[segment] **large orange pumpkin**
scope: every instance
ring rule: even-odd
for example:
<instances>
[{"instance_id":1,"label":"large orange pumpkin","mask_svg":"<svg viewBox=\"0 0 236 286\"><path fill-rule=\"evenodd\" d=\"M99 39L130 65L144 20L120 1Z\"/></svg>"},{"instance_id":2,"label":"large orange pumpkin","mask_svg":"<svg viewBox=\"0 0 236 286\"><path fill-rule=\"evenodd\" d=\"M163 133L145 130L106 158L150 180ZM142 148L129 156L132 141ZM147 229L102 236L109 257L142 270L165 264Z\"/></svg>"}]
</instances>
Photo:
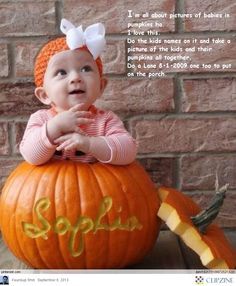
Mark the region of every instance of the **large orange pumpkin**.
<instances>
[{"instance_id":1,"label":"large orange pumpkin","mask_svg":"<svg viewBox=\"0 0 236 286\"><path fill-rule=\"evenodd\" d=\"M121 268L139 261L151 250L156 240L160 225L160 220L156 215L159 205L159 200L155 187L142 167L136 162L126 166L115 166L99 163L89 164L66 161L53 161L41 166L33 166L25 162L19 165L9 177L3 189L0 201L0 225L4 241L15 255L29 265L35 268L61 268Z\"/></svg>"}]
</instances>

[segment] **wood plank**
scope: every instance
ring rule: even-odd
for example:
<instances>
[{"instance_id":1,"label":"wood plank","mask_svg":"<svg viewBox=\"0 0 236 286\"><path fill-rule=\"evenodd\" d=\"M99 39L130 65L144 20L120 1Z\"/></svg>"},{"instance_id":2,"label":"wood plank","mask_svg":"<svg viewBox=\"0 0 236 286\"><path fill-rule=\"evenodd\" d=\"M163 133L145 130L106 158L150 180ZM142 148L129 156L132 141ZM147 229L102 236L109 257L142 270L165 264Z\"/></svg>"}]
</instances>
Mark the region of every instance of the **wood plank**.
<instances>
[{"instance_id":1,"label":"wood plank","mask_svg":"<svg viewBox=\"0 0 236 286\"><path fill-rule=\"evenodd\" d=\"M225 234L227 237L227 238L234 248L236 251L236 229L232 230L234 229L225 229Z\"/></svg>"},{"instance_id":2,"label":"wood plank","mask_svg":"<svg viewBox=\"0 0 236 286\"><path fill-rule=\"evenodd\" d=\"M179 245L177 236L173 233L169 231L161 231L158 238L154 248L149 255L148 255L138 264L134 265L131 267L128 268L130 269L185 269L186 267L185 263L183 259L181 251Z\"/></svg>"}]
</instances>

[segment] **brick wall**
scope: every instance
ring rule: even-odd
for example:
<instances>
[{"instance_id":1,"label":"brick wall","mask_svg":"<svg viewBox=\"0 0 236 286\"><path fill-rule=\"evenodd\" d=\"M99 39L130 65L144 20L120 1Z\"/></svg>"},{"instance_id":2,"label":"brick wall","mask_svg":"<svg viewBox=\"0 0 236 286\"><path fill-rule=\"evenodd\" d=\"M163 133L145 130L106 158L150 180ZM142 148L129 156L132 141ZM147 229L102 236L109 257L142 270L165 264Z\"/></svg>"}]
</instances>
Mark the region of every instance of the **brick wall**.
<instances>
[{"instance_id":1,"label":"brick wall","mask_svg":"<svg viewBox=\"0 0 236 286\"><path fill-rule=\"evenodd\" d=\"M220 185L229 183L229 189L225 204L220 215L220 223L226 227L236 227L235 203L236 199L236 120L236 74L235 45L229 47L225 46L223 50L216 50L208 56L211 63L219 63L226 60L234 65L231 71L220 71L192 73L188 70L172 72L164 79L127 79L126 74L126 50L127 10L132 9L138 12L154 11L187 13L200 12L226 12L232 16L224 21L206 19L172 20L165 21L161 35L169 39L175 34L182 38L188 34L193 37L211 37L218 36L230 38L235 44L236 18L236 0L206 0L202 1L190 0L150 0L146 1L116 0L87 0L43 1L15 0L13 1L0 1L0 170L0 185L2 186L6 178L22 159L18 147L27 121L30 114L42 107L33 94L34 88L32 72L34 59L40 47L50 38L59 34L59 24L62 17L68 18L75 23L82 23L84 27L97 21L102 21L106 25L108 46L103 58L106 73L109 83L103 97L98 103L100 107L111 109L121 116L128 128L139 144L138 158L156 183L180 188L192 196L203 206L213 195L215 180L215 173L218 172Z\"/></svg>"}]
</instances>

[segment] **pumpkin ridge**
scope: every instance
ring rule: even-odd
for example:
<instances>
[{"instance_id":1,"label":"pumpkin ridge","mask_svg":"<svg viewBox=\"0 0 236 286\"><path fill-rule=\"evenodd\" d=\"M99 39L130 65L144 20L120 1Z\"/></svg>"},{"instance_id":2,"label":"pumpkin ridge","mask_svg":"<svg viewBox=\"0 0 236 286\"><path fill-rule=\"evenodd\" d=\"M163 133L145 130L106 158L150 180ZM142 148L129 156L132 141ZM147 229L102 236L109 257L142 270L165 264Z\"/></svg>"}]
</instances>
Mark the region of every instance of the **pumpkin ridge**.
<instances>
[{"instance_id":1,"label":"pumpkin ridge","mask_svg":"<svg viewBox=\"0 0 236 286\"><path fill-rule=\"evenodd\" d=\"M66 170L67 169L67 165L62 165L60 164L56 178L54 192L54 218L56 219L57 216L56 211L57 209L56 204L56 200L57 190L58 188L59 192L63 192L61 191L64 190L65 185L65 181L63 179L63 185L62 187L59 183L60 188L56 185L58 185L58 182L61 177L61 176L58 174L63 173L64 169ZM66 265L62 268L65 268L65 266L68 268L69 268L69 266L64 258L62 249L61 248L60 239L58 235L56 235L55 238L56 239L59 251L58 252L63 263L62 264ZM66 206L65 202L64 200L64 203Z\"/></svg>"},{"instance_id":2,"label":"pumpkin ridge","mask_svg":"<svg viewBox=\"0 0 236 286\"><path fill-rule=\"evenodd\" d=\"M93 168L94 164L95 163L90 163L92 164L88 164L88 168L90 173L89 173L91 177L92 177L95 182L96 186L98 186L98 190L100 190L101 189L98 181L96 176L95 175L94 166ZM103 194L101 191L96 193L99 193L99 199L101 198L102 200L103 196ZM106 252L104 253L109 254L109 250L107 246L106 248ZM106 257L105 261L109 260ZM111 236L108 236L108 240L110 237ZM98 162L97 164L99 164ZM97 268L99 268L98 266Z\"/></svg>"},{"instance_id":3,"label":"pumpkin ridge","mask_svg":"<svg viewBox=\"0 0 236 286\"><path fill-rule=\"evenodd\" d=\"M35 245L35 249L37 252L37 254L41 261L43 265L46 265L42 268L46 268L46 266L48 266L44 261L42 257L41 256L38 245L36 240L34 240L33 243ZM33 195L34 196L33 199L33 205L35 205L35 202L39 183L39 181L38 179L37 184L36 190ZM32 211L31 216L32 223L34 223L34 215ZM40 180L43 175L43 173L40 174ZM33 267L35 267L34 264ZM35 171L35 168L34 169Z\"/></svg>"},{"instance_id":4,"label":"pumpkin ridge","mask_svg":"<svg viewBox=\"0 0 236 286\"><path fill-rule=\"evenodd\" d=\"M10 190L9 186L13 183L14 179L14 178L17 174L18 173L20 172L20 166L21 168L24 164L24 162L22 163L14 170L13 171L9 176L6 181L2 189L1 195L0 198L0 203L1 201L4 195L6 197L8 196L8 192L10 192ZM1 229L1 218L0 220L0 231Z\"/></svg>"},{"instance_id":5,"label":"pumpkin ridge","mask_svg":"<svg viewBox=\"0 0 236 286\"><path fill-rule=\"evenodd\" d=\"M29 260L27 255L25 256L23 249L21 244L18 243L20 233L16 232L16 239L18 244L18 248L23 254L26 260L28 265L33 266L33 264L28 262ZM34 173L36 168L35 166L32 166L32 170L31 168L30 171L27 175L27 177L23 180L26 181L30 176L31 178L31 172L33 176L32 177L34 177ZM40 261L43 265L46 265L41 257L39 252L38 249L36 241L32 242L35 244L35 249L39 255ZM17 199L17 207L18 205L20 196L25 194L23 193L25 192L21 192L22 189L25 184L25 182L22 185L21 189L20 187L19 195ZM35 198L36 192L32 194L34 197L32 201L34 202L35 200ZM31 218L33 222L33 213L31 213ZM14 213L16 213L16 209L15 208ZM32 203L33 206L35 204L33 203ZM15 227L16 227L16 222L15 225L14 223ZM39 175L42 176L42 174ZM16 220L16 215L15 218Z\"/></svg>"},{"instance_id":6,"label":"pumpkin ridge","mask_svg":"<svg viewBox=\"0 0 236 286\"><path fill-rule=\"evenodd\" d=\"M83 211L81 202L82 196L81 197L80 182L79 183L81 174L79 170L80 166L79 165L77 169L77 166L74 162L73 164L75 172L77 175L76 177L75 175L77 182L77 188L79 195L80 205L80 209L81 215ZM86 269L87 267L87 261L86 257L87 255L86 248L85 246L82 254L83 256L83 263L85 266ZM84 247L86 244L86 240L84 240Z\"/></svg>"},{"instance_id":7,"label":"pumpkin ridge","mask_svg":"<svg viewBox=\"0 0 236 286\"><path fill-rule=\"evenodd\" d=\"M141 190L142 193L145 200L145 203L147 207L148 221L147 219L148 223L147 227L149 230L150 226L150 222L152 221L152 212L151 207L149 203L148 197L146 192L144 188L143 190L143 185L137 180L136 179L136 175L135 177L134 173L137 173L137 168L139 171L141 167L142 168L136 161L134 167L135 168L129 169L129 173L130 175L138 186L139 190ZM146 234L146 238L147 239L143 240L143 245L142 249L143 253L147 253L147 250L151 248L152 242L148 233L147 231ZM158 193L156 193L157 199L158 197ZM148 242L150 243L147 243Z\"/></svg>"},{"instance_id":8,"label":"pumpkin ridge","mask_svg":"<svg viewBox=\"0 0 236 286\"><path fill-rule=\"evenodd\" d=\"M20 197L23 193L22 191L25 184L25 180L26 182L27 180L31 175L31 173L34 173L35 169L35 167L33 167L30 171L24 179L24 181L20 188L16 202L16 205L14 211L15 214L18 206L19 199ZM27 263L28 265L32 265L32 264L28 262L29 261L27 256L25 256L25 254L23 250L22 246L19 242L20 238L19 240L19 235L20 235L16 230L16 223L14 223L15 234L16 240L18 247L18 248L22 254L23 258L24 256L23 260L27 261ZM42 260L41 258L42 265L43 264L44 264ZM15 215L15 219L16 221L16 217Z\"/></svg>"},{"instance_id":9,"label":"pumpkin ridge","mask_svg":"<svg viewBox=\"0 0 236 286\"><path fill-rule=\"evenodd\" d=\"M105 164L103 166L112 176L116 178L116 180L118 180L121 186L123 185L120 179L121 178L114 173L116 172L112 172L110 167L109 169ZM126 264L127 266L127 261L126 263L127 258L126 258L128 255L128 251L124 251L124 253L123 260L122 257L121 255L121 259L124 261L122 261L118 263L119 267L119 268L123 267L123 264ZM124 196L128 206L128 212L130 216L130 208L129 201L126 194L123 190L122 188L122 193ZM127 249L131 248L129 246L131 242L131 235L126 236L128 237L127 245L126 249ZM119 166L120 170L122 167L123 166Z\"/></svg>"},{"instance_id":10,"label":"pumpkin ridge","mask_svg":"<svg viewBox=\"0 0 236 286\"><path fill-rule=\"evenodd\" d=\"M22 176L22 173L21 168L25 166L26 167L28 167L26 163L25 165L25 162L22 162L9 176L7 179L7 180L3 188L2 187L2 192L0 197L1 201L3 197L7 197L9 192L10 192L10 190L9 186L11 186L14 181L15 176L19 175L18 174ZM29 168L28 172L32 172L31 168ZM25 176L28 174L27 172ZM1 224L0 227L1 229Z\"/></svg>"},{"instance_id":11,"label":"pumpkin ridge","mask_svg":"<svg viewBox=\"0 0 236 286\"><path fill-rule=\"evenodd\" d=\"M42 256L39 250L39 246L37 240L34 240L34 242L36 246L36 248L35 248L38 254L38 258L39 256L42 262L45 266L42 268L48 268L49 266L45 261L45 260ZM38 192L39 182L40 182L42 177L46 171L48 169L44 170L45 171L40 173L40 178L41 179L37 180L37 184L36 191L34 193L34 204L32 205L35 205L36 197ZM32 223L35 223L33 217L34 219L33 211L32 213ZM50 166L51 165L47 166L49 170ZM40 166L38 167L40 167L44 166L42 165Z\"/></svg>"},{"instance_id":12,"label":"pumpkin ridge","mask_svg":"<svg viewBox=\"0 0 236 286\"><path fill-rule=\"evenodd\" d=\"M104 197L103 188L101 186L96 174L95 169L98 165L100 169L101 165L102 167L102 164L96 165L92 165L92 167L89 163L89 167L90 167L95 180L96 180L98 187L99 185L100 194L101 192L101 197ZM109 232L107 232L106 235L108 237L107 241L107 245L106 250L107 248L106 255L106 259L103 260L106 261L105 267L103 268L107 268L107 265L109 265L109 260L108 262L109 257L109 253L110 247L109 249L110 243L110 237L111 237ZM110 223L109 217L106 213L106 218L109 223Z\"/></svg>"},{"instance_id":13,"label":"pumpkin ridge","mask_svg":"<svg viewBox=\"0 0 236 286\"><path fill-rule=\"evenodd\" d=\"M20 169L20 166L24 165L24 163L21 163L17 168L13 170L13 171L9 176L6 181L1 191L0 200L0 210L1 208L0 215L0 232L1 232L3 220L2 217L3 217L4 205L2 207L2 202L7 196L8 198L8 193L11 192L10 187L13 183L14 181L14 177L17 173L18 171L19 173L18 168ZM5 242L6 244L8 243L6 242Z\"/></svg>"},{"instance_id":14,"label":"pumpkin ridge","mask_svg":"<svg viewBox=\"0 0 236 286\"><path fill-rule=\"evenodd\" d=\"M39 194L40 192L39 188L41 180L45 173L47 173L47 169L53 168L54 170L56 167L58 168L55 176L57 178L58 176L60 164L59 166L56 161L53 161L53 164L48 166L49 165L45 165L37 166L36 168L40 167L44 168L43 172L41 172L40 177L40 178L37 182L37 187L35 192L35 196ZM40 247L39 242L36 238L35 243L36 241L36 246L38 253L39 256L43 262L43 263L47 266L43 268L50 268L50 262L44 260L48 260L47 259L46 257L42 257L40 250L39 252ZM35 202L35 197L34 200ZM51 191L51 188L50 189ZM49 194L50 196L50 193Z\"/></svg>"},{"instance_id":15,"label":"pumpkin ridge","mask_svg":"<svg viewBox=\"0 0 236 286\"><path fill-rule=\"evenodd\" d=\"M87 263L87 259L88 255L86 249L87 249L86 244L87 244L86 239L86 237L84 237L84 249L83 254L84 252L84 260L86 270L88 267ZM79 176L77 176L77 180L79 180ZM79 191L80 189L79 184L78 186ZM81 208L81 214L82 212L82 206ZM88 166L89 167L90 167L89 163ZM81 199L81 196L80 197Z\"/></svg>"},{"instance_id":16,"label":"pumpkin ridge","mask_svg":"<svg viewBox=\"0 0 236 286\"><path fill-rule=\"evenodd\" d=\"M73 262L70 257L68 260L64 258L64 256L66 257L69 250L69 236L67 232L64 237L63 235L62 238L58 238L61 252L62 254L63 260L67 268L75 268L72 266ZM69 161L65 161L65 169L66 171L64 176L63 174L63 181L62 179L63 185L63 190L67 189L68 187L68 183L70 186L70 183L68 179L67 174L73 172L72 178L73 178L77 177L73 174L77 174L77 169L73 162ZM63 201L65 213L62 215L66 217L66 219L70 217L68 205L69 197L68 199L69 193L64 191L61 195L61 186L59 182L59 184L58 191L60 195L60 204L62 200ZM77 178L76 180L76 185L78 185ZM66 250L63 249L65 246ZM78 196L79 198L79 193Z\"/></svg>"},{"instance_id":17,"label":"pumpkin ridge","mask_svg":"<svg viewBox=\"0 0 236 286\"><path fill-rule=\"evenodd\" d=\"M62 176L58 176L55 186L56 191L54 195L58 194L58 200L59 206L56 207L56 211L60 212L62 208L63 217L67 218L67 219L74 215L71 214L71 209L67 206L71 205L72 195L74 203L79 209L78 213L81 213L80 201L81 201L78 189L77 187L78 183L77 176L78 170L75 163L70 161L66 161L62 164L58 159L57 163L60 167L59 171L62 173ZM58 234L58 241L60 249L62 259L64 263L68 269L72 268L76 268L76 263L79 262L80 263L82 261L81 256L79 261L78 259L72 256L70 252L70 234L66 233L59 238ZM76 178L76 181L71 182L71 178ZM74 195L78 196L78 204ZM64 168L61 168L61 165L65 165ZM76 220L78 214L76 210ZM73 224L74 219L70 222ZM57 212L56 216L60 215ZM61 205L63 200L63 206ZM78 163L78 164L80 168L80 164ZM61 192L63 188L63 193ZM71 191L73 193L71 196ZM75 190L75 192L72 191ZM75 186L76 183L76 188Z\"/></svg>"},{"instance_id":18,"label":"pumpkin ridge","mask_svg":"<svg viewBox=\"0 0 236 286\"><path fill-rule=\"evenodd\" d=\"M18 237L17 235L18 233L16 229L16 216L14 216L14 225L13 227L15 235L15 243L17 244L17 248L20 254L21 259L27 263L29 265L31 265L29 261L26 257L23 250L22 251L21 243L20 245ZM16 210L17 208L20 195L22 193L21 190L22 190L24 185L25 185L26 179L31 175L29 174L33 173L34 169L30 169L26 176L25 176L24 180L21 185L18 191L17 197L15 201L14 210L13 208L12 213L16 213ZM18 256L17 254L16 256ZM10 188L9 189L10 191ZM8 193L7 194L8 196ZM13 244L14 246L14 243Z\"/></svg>"}]
</instances>

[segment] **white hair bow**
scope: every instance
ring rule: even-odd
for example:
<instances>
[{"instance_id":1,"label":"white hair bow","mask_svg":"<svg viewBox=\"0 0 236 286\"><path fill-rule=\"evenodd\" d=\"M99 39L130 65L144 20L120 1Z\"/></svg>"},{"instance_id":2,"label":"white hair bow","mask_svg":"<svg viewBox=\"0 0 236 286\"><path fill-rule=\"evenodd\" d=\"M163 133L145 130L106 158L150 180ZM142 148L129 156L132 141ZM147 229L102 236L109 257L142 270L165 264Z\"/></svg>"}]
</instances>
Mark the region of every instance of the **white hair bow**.
<instances>
[{"instance_id":1,"label":"white hair bow","mask_svg":"<svg viewBox=\"0 0 236 286\"><path fill-rule=\"evenodd\" d=\"M85 45L86 45L88 49L93 56L94 60L95 60L100 56L104 49L106 44L105 37L105 28L103 24L99 23L94 24L89 26L83 32L82 26L80 26L76 28L72 23L65 19L62 19L61 22L60 28L62 32L66 35L66 40L68 47L72 50L79 48Z\"/></svg>"}]
</instances>

